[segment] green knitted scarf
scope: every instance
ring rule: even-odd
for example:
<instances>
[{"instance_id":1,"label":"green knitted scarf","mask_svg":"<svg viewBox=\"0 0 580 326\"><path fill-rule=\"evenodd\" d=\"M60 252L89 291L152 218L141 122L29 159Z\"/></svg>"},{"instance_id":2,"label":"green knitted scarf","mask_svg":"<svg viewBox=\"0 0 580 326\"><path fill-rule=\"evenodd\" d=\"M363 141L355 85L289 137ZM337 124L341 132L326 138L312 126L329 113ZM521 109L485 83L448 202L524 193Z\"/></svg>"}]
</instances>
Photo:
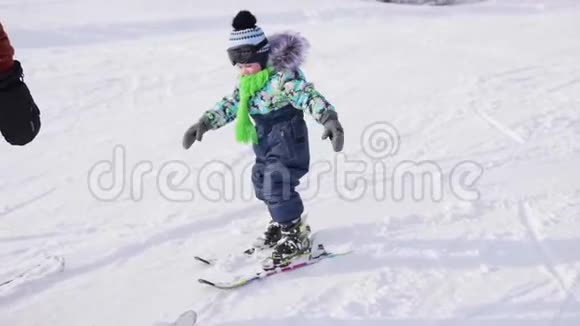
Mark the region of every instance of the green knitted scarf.
<instances>
[{"instance_id":1,"label":"green knitted scarf","mask_svg":"<svg viewBox=\"0 0 580 326\"><path fill-rule=\"evenodd\" d=\"M239 98L240 96L236 120L236 140L241 143L251 143L256 144L258 143L258 139L255 127L250 119L249 108L249 103L251 99L255 94L257 92L265 86L269 79L271 71L271 67L269 67L254 74L245 76L241 76L239 87Z\"/></svg>"}]
</instances>

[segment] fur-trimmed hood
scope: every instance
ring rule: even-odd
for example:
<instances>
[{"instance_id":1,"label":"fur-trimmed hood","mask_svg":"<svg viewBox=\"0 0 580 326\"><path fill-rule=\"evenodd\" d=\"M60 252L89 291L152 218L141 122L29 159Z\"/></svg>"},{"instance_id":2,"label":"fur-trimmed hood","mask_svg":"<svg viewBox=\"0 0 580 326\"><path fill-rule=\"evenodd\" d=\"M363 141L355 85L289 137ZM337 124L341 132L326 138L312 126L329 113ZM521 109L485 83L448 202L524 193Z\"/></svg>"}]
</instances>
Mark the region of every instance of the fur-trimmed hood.
<instances>
[{"instance_id":1,"label":"fur-trimmed hood","mask_svg":"<svg viewBox=\"0 0 580 326\"><path fill-rule=\"evenodd\" d=\"M288 70L293 71L297 70L304 62L310 45L306 38L295 32L283 32L268 36L268 40L270 45L269 64L277 71L284 71Z\"/></svg>"}]
</instances>

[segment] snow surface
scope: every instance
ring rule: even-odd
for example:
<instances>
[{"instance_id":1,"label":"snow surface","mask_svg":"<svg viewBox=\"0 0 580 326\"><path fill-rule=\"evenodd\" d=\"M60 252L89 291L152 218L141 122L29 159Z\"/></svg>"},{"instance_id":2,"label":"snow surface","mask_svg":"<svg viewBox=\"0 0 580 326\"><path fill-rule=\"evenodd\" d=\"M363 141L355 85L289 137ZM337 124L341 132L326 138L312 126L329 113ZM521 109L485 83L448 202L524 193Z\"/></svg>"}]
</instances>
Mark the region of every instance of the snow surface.
<instances>
[{"instance_id":1,"label":"snow surface","mask_svg":"<svg viewBox=\"0 0 580 326\"><path fill-rule=\"evenodd\" d=\"M217 0L211 2L135 0L0 0L0 16L25 67L26 80L42 110L43 128L37 140L22 149L0 143L0 325L167 325L189 308L197 312L199 325L387 325L408 326L443 325L580 325L580 37L580 0L496 0L446 7L394 5L376 1L330 0L281 2ZM328 248L351 248L354 253L229 292L218 291L196 283L198 277L221 279L252 268L254 261L235 256L263 229L268 217L265 207L252 197L247 172L253 157L251 149L234 142L232 125L210 133L188 151L181 149L181 137L186 128L234 86L236 75L225 54L230 20L239 8L253 10L267 33L297 29L313 43L304 72L337 108L346 132L345 155L334 155L328 142L320 140L322 128L309 118L313 171L302 187L311 225ZM427 161L441 171L443 191L436 197L397 196L395 167ZM116 153L116 164L125 163L124 184L119 171L115 182L109 173L101 179L104 189L95 191L95 176ZM466 194L450 186L458 173L457 167L470 170ZM215 174L232 169L234 178L226 178L226 197L215 197L219 181ZM197 254L224 258L214 267L202 266L192 258ZM372 169L387 169L384 176ZM202 178L211 184L197 186Z\"/></svg>"}]
</instances>

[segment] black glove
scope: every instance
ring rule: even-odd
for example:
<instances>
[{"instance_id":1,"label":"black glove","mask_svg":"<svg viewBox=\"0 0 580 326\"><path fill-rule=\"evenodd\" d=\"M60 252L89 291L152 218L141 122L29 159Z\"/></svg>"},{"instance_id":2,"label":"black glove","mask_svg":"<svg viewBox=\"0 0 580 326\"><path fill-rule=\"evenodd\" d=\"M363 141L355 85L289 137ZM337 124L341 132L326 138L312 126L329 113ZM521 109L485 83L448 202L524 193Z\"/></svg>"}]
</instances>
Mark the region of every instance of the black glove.
<instances>
[{"instance_id":1,"label":"black glove","mask_svg":"<svg viewBox=\"0 0 580 326\"><path fill-rule=\"evenodd\" d=\"M5 90L9 88L14 87L18 84L22 83L23 77L23 71L21 63L15 59L13 66L9 70L4 72L0 72L0 90Z\"/></svg>"},{"instance_id":2,"label":"black glove","mask_svg":"<svg viewBox=\"0 0 580 326\"><path fill-rule=\"evenodd\" d=\"M330 138L334 151L338 152L342 151L344 143L344 131L338 119L338 115L335 111L327 110L323 114L320 120L324 127L324 131L322 135L322 140Z\"/></svg>"},{"instance_id":3,"label":"black glove","mask_svg":"<svg viewBox=\"0 0 580 326\"><path fill-rule=\"evenodd\" d=\"M197 140L197 141L201 141L204 133L210 129L210 122L204 115L200 120L189 128L184 135L182 144L185 149L189 149L193 143Z\"/></svg>"},{"instance_id":4,"label":"black glove","mask_svg":"<svg viewBox=\"0 0 580 326\"><path fill-rule=\"evenodd\" d=\"M6 72L0 73L0 130L5 139L12 145L24 146L33 140L39 132L41 125L40 116L40 112L27 86L23 80L23 71L20 62L15 60L12 68Z\"/></svg>"}]
</instances>

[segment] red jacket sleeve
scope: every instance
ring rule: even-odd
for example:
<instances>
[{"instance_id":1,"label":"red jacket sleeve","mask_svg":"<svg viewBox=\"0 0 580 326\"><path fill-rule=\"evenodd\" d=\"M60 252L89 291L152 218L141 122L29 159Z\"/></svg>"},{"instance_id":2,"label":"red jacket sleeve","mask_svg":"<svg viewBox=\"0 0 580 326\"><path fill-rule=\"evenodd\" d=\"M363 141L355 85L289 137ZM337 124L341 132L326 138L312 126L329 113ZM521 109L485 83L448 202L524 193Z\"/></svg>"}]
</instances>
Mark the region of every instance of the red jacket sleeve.
<instances>
[{"instance_id":1,"label":"red jacket sleeve","mask_svg":"<svg viewBox=\"0 0 580 326\"><path fill-rule=\"evenodd\" d=\"M2 25L0 22L0 73L9 70L13 64L13 60L14 50L7 35L4 30Z\"/></svg>"}]
</instances>

